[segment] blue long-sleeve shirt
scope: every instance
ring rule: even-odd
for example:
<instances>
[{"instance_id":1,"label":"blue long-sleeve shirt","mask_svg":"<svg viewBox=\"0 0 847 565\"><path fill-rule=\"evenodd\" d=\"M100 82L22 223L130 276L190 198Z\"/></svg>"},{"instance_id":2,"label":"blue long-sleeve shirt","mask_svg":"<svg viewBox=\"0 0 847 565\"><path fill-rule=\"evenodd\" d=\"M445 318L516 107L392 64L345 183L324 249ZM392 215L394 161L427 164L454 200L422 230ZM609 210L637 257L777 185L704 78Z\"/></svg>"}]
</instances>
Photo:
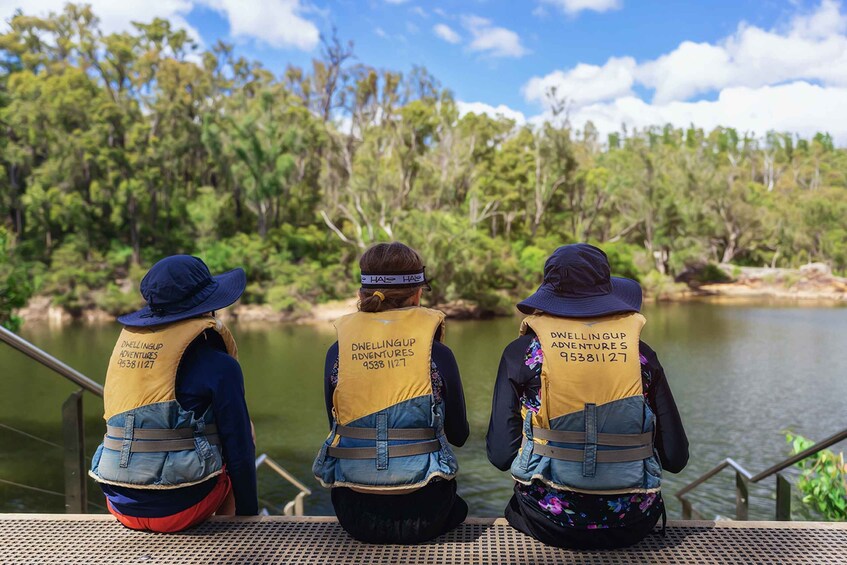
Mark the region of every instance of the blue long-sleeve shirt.
<instances>
[{"instance_id":1,"label":"blue long-sleeve shirt","mask_svg":"<svg viewBox=\"0 0 847 565\"><path fill-rule=\"evenodd\" d=\"M184 354L177 373L176 386L176 397L183 409L201 415L211 406L215 419L227 473L232 483L237 515L254 515L258 513L255 452L250 419L246 404L243 375L238 361L226 353L222 339L216 332L209 330L200 336L189 346ZM217 476L197 485L167 490L126 488L104 484L100 486L114 508L121 514L137 517L161 517L171 515L191 507L210 493L217 481Z\"/></svg>"}]
</instances>

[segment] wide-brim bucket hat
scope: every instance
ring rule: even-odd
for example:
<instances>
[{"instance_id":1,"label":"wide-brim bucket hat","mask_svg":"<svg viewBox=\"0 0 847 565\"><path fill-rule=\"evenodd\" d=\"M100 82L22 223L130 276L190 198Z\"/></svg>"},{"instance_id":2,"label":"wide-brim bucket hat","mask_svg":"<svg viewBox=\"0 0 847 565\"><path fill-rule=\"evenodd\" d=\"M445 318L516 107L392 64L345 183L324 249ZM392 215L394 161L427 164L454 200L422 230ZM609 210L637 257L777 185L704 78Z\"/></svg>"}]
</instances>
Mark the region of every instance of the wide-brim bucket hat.
<instances>
[{"instance_id":1,"label":"wide-brim bucket hat","mask_svg":"<svg viewBox=\"0 0 847 565\"><path fill-rule=\"evenodd\" d=\"M547 259L544 269L544 281L535 293L517 305L518 310L525 314L531 314L538 310L558 317L586 318L629 312L639 312L642 304L642 291L638 282L627 278L610 276L611 271L607 256L600 248L584 243L561 246Z\"/></svg>"},{"instance_id":2,"label":"wide-brim bucket hat","mask_svg":"<svg viewBox=\"0 0 847 565\"><path fill-rule=\"evenodd\" d=\"M139 290L148 304L140 310L118 317L117 321L126 326L139 327L161 325L199 316L206 313L225 308L238 300L246 288L246 275L243 269L237 268L214 277L201 259L187 255L176 255L162 259L151 268L142 280Z\"/></svg>"}]
</instances>

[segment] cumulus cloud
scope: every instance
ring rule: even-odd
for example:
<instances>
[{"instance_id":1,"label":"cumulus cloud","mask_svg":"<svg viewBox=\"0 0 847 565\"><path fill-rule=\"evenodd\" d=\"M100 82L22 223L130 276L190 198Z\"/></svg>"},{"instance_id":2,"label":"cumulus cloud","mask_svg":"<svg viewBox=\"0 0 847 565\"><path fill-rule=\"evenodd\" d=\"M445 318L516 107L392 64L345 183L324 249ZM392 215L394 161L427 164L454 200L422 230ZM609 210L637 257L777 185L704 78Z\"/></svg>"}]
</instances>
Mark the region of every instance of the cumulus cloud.
<instances>
[{"instance_id":1,"label":"cumulus cloud","mask_svg":"<svg viewBox=\"0 0 847 565\"><path fill-rule=\"evenodd\" d=\"M304 8L299 0L266 0L262 2L244 2L237 0L86 0L92 7L94 12L101 20L101 27L105 33L131 30L133 21L147 22L156 17L169 19L175 27L186 29L194 40L200 42L200 33L187 23L186 16L197 6L207 7L219 13L227 20L233 37L255 39L276 47L292 47L303 50L310 50L317 46L320 32L313 22L303 16ZM0 0L0 17L9 18L17 8L24 9L26 14L45 15L50 11L61 12L67 0Z\"/></svg>"},{"instance_id":2,"label":"cumulus cloud","mask_svg":"<svg viewBox=\"0 0 847 565\"><path fill-rule=\"evenodd\" d=\"M543 77L534 77L527 82L523 89L524 97L529 101L544 104L548 102L548 97L554 90L556 98L563 98L574 104L585 104L614 98L631 94L634 81L635 60L629 56L622 58L611 58L602 66L579 64L570 70L564 71L557 70Z\"/></svg>"},{"instance_id":3,"label":"cumulus cloud","mask_svg":"<svg viewBox=\"0 0 847 565\"><path fill-rule=\"evenodd\" d=\"M520 58L530 52L522 45L519 35L513 31L502 27L497 27L488 19L473 15L462 17L462 24L470 32L472 39L468 47L471 51L480 52L493 57L499 57Z\"/></svg>"},{"instance_id":4,"label":"cumulus cloud","mask_svg":"<svg viewBox=\"0 0 847 565\"><path fill-rule=\"evenodd\" d=\"M603 12L620 8L621 6L621 0L542 0L543 3L554 5L564 12L569 15L575 15L582 11L588 11Z\"/></svg>"},{"instance_id":5,"label":"cumulus cloud","mask_svg":"<svg viewBox=\"0 0 847 565\"><path fill-rule=\"evenodd\" d=\"M198 0L202 3L224 15L229 22L230 32L234 37L255 39L277 48L292 47L307 51L314 49L318 45L320 36L317 26L302 15L304 11L299 0L266 0L256 3L239 0Z\"/></svg>"},{"instance_id":6,"label":"cumulus cloud","mask_svg":"<svg viewBox=\"0 0 847 565\"><path fill-rule=\"evenodd\" d=\"M610 102L593 104L576 109L570 116L571 122L579 128L589 120L603 133L620 131L621 125L642 128L670 123L682 128L692 124L708 130L718 126L731 126L740 131L761 134L771 130L784 131L810 136L823 131L829 131L841 145L847 142L847 114L844 110L844 102L847 98L847 87L824 87L800 81L787 84L755 88L745 87L733 87L722 90L717 100L692 102L676 101L663 104L652 104L633 96L623 97ZM532 119L536 122L548 117L543 115Z\"/></svg>"},{"instance_id":7,"label":"cumulus cloud","mask_svg":"<svg viewBox=\"0 0 847 565\"><path fill-rule=\"evenodd\" d=\"M112 0L87 0L83 3L91 5L94 13L101 21L101 29L106 33L120 32L133 30L131 22L136 21L148 22L156 17L169 19L175 28L185 29L194 40L200 43L200 33L186 22L185 17L193 8L193 0L162 0L154 2L147 0L123 0L119 2ZM5 20L11 17L18 8L28 15L46 16L49 12L61 13L68 0L0 0L0 18Z\"/></svg>"},{"instance_id":8,"label":"cumulus cloud","mask_svg":"<svg viewBox=\"0 0 847 565\"><path fill-rule=\"evenodd\" d=\"M545 94L552 88L570 103L571 119L575 124L591 119L600 129L616 130L624 123L635 126L673 123L682 127L692 123L702 127L728 125L761 133L772 129L811 133L825 129L847 142L847 124L840 120L847 112L835 105L835 100L847 94L847 17L836 0L824 0L811 12L795 16L785 26L768 30L742 23L733 34L713 43L684 41L671 51L651 60L638 63L630 57L611 58L601 66L581 64L531 79L523 86L525 100L551 108ZM652 93L649 103L635 95L635 89ZM694 101L703 95L711 99Z\"/></svg>"},{"instance_id":9,"label":"cumulus cloud","mask_svg":"<svg viewBox=\"0 0 847 565\"><path fill-rule=\"evenodd\" d=\"M433 28L433 32L440 38L450 43L454 44L458 44L461 40L460 36L453 29L447 25L442 23L438 23Z\"/></svg>"},{"instance_id":10,"label":"cumulus cloud","mask_svg":"<svg viewBox=\"0 0 847 565\"><path fill-rule=\"evenodd\" d=\"M521 112L513 109L505 105L501 104L495 107L481 102L470 102L456 101L457 107L461 116L471 113L490 116L494 118L499 118L501 117L512 120L518 125L523 125L526 121L525 115Z\"/></svg>"},{"instance_id":11,"label":"cumulus cloud","mask_svg":"<svg viewBox=\"0 0 847 565\"><path fill-rule=\"evenodd\" d=\"M699 94L731 86L743 86L756 87L791 80L803 79L838 85L847 85L847 15L841 13L839 4L833 0L824 0L814 13L795 17L786 30L767 30L742 24L733 35L715 44L684 42L672 52L639 67L637 78L644 85L655 90L654 100L660 103L687 98Z\"/></svg>"}]
</instances>

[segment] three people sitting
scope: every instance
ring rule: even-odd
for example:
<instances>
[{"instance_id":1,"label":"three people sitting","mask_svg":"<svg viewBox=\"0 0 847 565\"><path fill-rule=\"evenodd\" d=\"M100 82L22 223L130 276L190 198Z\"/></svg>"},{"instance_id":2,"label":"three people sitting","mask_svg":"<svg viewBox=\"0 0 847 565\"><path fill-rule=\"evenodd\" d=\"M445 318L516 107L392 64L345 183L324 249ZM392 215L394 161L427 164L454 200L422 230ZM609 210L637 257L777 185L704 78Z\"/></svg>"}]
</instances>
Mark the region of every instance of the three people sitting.
<instances>
[{"instance_id":1,"label":"three people sitting","mask_svg":"<svg viewBox=\"0 0 847 565\"><path fill-rule=\"evenodd\" d=\"M542 287L517 307L525 314L520 337L505 348L497 376L487 440L488 458L499 470L511 469L516 488L505 512L511 526L547 544L565 547L618 547L636 543L651 531L664 512L660 490L662 469L678 473L688 461L687 439L657 355L642 341L641 289L636 281L611 277L607 256L593 245L577 244L558 248L546 263ZM461 379L453 354L443 343L445 314L420 306L422 292L430 287L420 254L400 243L372 245L360 259L359 311L335 321L338 340L327 352L324 379L329 433L312 465L316 479L331 490L332 503L341 526L355 539L372 543L419 543L436 537L463 523L469 509L457 492L458 463L451 447L464 445L469 433ZM233 303L244 290L244 273L239 269L214 278L199 258L176 256L159 261L141 283L148 306L118 320L125 325L107 370L105 405L107 433L93 460L91 475L100 482L112 513L129 528L177 532L216 513L256 514L255 450L233 338L213 313ZM232 487L235 503L225 501Z\"/></svg>"}]
</instances>

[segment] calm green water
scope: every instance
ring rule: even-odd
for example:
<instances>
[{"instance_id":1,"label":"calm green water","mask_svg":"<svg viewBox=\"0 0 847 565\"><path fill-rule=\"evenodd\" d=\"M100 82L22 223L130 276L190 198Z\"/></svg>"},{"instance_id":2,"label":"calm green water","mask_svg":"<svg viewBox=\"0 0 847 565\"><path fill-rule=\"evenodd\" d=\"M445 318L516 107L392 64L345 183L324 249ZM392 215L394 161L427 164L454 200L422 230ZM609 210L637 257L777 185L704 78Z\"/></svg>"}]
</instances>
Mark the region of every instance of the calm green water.
<instances>
[{"instance_id":1,"label":"calm green water","mask_svg":"<svg viewBox=\"0 0 847 565\"><path fill-rule=\"evenodd\" d=\"M691 462L683 474L666 476L666 492L673 518L680 510L671 493L729 455L751 470L759 471L789 454L781 430L792 429L818 440L847 426L847 309L762 306L725 306L697 303L648 307L644 339L656 349L664 365L691 442ZM248 403L257 431L258 452L266 452L313 488L315 494L307 499L307 514L332 514L328 493L315 483L310 474L311 461L327 430L322 378L325 349L335 340L329 324L323 327L278 325L234 325L246 381ZM11 426L59 444L61 403L73 389L71 385L7 347L0 345L0 478L62 492L61 449L26 439L2 426ZM460 493L467 499L473 515L500 515L512 489L509 476L492 468L485 457L484 437L489 415L492 388L501 350L517 334L518 318L448 324L447 343L456 354L465 388L472 436L457 453L461 464ZM99 381L120 328L116 325L53 328L29 325L22 335ZM733 477L727 472L695 493L695 507L708 517L734 515ZM64 510L62 498L0 483L0 512ZM266 468L260 471L260 499L273 513L294 495L294 490ZM87 452L91 453L102 435L102 401L86 394ZM772 488L757 489L752 492L751 516L767 520L773 513ZM103 504L95 485L91 482L91 503Z\"/></svg>"}]
</instances>

